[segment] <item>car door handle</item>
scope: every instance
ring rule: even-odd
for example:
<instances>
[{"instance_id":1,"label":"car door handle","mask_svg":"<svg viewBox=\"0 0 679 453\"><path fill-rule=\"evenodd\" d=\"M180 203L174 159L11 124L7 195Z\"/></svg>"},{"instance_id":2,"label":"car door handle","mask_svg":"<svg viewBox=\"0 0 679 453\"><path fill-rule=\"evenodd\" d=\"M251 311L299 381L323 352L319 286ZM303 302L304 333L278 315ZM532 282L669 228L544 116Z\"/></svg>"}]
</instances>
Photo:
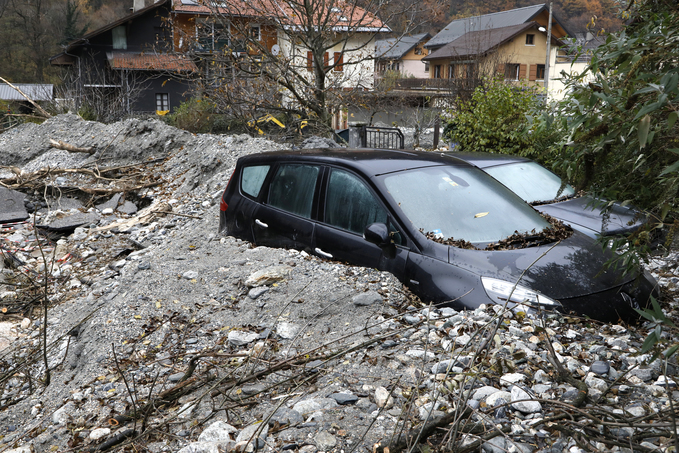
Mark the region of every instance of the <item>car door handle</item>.
<instances>
[{"instance_id":1,"label":"car door handle","mask_svg":"<svg viewBox=\"0 0 679 453\"><path fill-rule=\"evenodd\" d=\"M326 258L331 259L333 258L333 255L329 253L327 253L323 251L319 248L315 248L315 252L319 255Z\"/></svg>"},{"instance_id":2,"label":"car door handle","mask_svg":"<svg viewBox=\"0 0 679 453\"><path fill-rule=\"evenodd\" d=\"M263 228L268 228L268 224L267 224L263 222L258 219L255 219L255 223L259 226Z\"/></svg>"}]
</instances>

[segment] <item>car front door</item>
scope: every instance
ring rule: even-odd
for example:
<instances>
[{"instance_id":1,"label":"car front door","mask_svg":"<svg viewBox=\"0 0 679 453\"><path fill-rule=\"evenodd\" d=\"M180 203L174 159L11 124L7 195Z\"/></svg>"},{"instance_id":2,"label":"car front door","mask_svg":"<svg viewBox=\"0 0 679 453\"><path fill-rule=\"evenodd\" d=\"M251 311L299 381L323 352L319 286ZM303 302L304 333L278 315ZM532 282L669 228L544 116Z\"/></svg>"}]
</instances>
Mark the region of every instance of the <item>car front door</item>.
<instances>
[{"instance_id":1,"label":"car front door","mask_svg":"<svg viewBox=\"0 0 679 453\"><path fill-rule=\"evenodd\" d=\"M403 281L408 252L404 237L392 221L388 211L369 187L359 176L346 170L332 167L329 171L325 188L321 195L323 200L315 233L314 253L322 257L346 262L356 265L375 268L390 272ZM373 223L383 223L389 225L395 245L395 252L389 256L378 246L365 240L363 234L365 227Z\"/></svg>"},{"instance_id":2,"label":"car front door","mask_svg":"<svg viewBox=\"0 0 679 453\"><path fill-rule=\"evenodd\" d=\"M320 166L311 164L283 163L278 166L268 186L268 191L262 203L256 209L252 217L252 228L255 244L275 247L291 248L311 252L314 229L314 223L311 219L316 213L318 187L320 180Z\"/></svg>"}]
</instances>

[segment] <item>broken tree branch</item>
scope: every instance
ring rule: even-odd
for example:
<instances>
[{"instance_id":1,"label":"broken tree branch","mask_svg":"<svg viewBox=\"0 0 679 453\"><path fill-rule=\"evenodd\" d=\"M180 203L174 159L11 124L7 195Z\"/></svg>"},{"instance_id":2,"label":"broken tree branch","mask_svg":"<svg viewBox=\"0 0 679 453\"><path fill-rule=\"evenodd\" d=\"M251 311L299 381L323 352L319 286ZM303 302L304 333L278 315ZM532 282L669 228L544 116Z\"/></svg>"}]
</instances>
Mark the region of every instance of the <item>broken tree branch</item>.
<instances>
[{"instance_id":1,"label":"broken tree branch","mask_svg":"<svg viewBox=\"0 0 679 453\"><path fill-rule=\"evenodd\" d=\"M93 147L78 147L74 145L58 140L48 139L52 147L70 152L77 153L87 153L91 155L95 152Z\"/></svg>"},{"instance_id":2,"label":"broken tree branch","mask_svg":"<svg viewBox=\"0 0 679 453\"><path fill-rule=\"evenodd\" d=\"M0 81L1 81L17 91L30 103L36 108L38 112L46 118L50 118L52 116L47 112L35 102L31 99L20 89L5 79L0 76Z\"/></svg>"}]
</instances>

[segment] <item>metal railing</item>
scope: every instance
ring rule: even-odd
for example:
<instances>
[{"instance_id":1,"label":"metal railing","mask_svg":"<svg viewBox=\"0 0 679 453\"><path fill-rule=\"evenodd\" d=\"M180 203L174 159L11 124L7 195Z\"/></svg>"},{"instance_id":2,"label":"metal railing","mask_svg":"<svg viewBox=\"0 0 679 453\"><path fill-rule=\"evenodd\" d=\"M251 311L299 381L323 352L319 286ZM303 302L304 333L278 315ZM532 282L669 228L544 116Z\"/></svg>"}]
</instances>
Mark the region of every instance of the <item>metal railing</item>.
<instances>
[{"instance_id":1,"label":"metal railing","mask_svg":"<svg viewBox=\"0 0 679 453\"><path fill-rule=\"evenodd\" d=\"M363 126L360 131L361 143L362 148L402 149L404 149L404 134L397 128L374 127L368 126Z\"/></svg>"}]
</instances>

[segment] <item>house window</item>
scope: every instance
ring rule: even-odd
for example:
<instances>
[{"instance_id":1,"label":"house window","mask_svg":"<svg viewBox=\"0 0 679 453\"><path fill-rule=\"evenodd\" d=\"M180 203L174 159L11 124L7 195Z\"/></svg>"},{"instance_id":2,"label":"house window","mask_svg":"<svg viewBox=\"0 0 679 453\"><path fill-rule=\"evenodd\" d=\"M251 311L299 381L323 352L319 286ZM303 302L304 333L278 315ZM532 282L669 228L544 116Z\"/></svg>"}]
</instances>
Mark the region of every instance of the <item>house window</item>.
<instances>
[{"instance_id":1,"label":"house window","mask_svg":"<svg viewBox=\"0 0 679 453\"><path fill-rule=\"evenodd\" d=\"M126 29L126 25L122 25L112 29L112 37L113 49L123 50L127 50Z\"/></svg>"},{"instance_id":2,"label":"house window","mask_svg":"<svg viewBox=\"0 0 679 453\"><path fill-rule=\"evenodd\" d=\"M343 70L343 56L342 52L334 52L334 71L338 72L342 72Z\"/></svg>"},{"instance_id":3,"label":"house window","mask_svg":"<svg viewBox=\"0 0 679 453\"><path fill-rule=\"evenodd\" d=\"M424 64L425 68L424 67L425 72L429 73L430 69L430 65L429 62L425 62Z\"/></svg>"},{"instance_id":4,"label":"house window","mask_svg":"<svg viewBox=\"0 0 679 453\"><path fill-rule=\"evenodd\" d=\"M536 74L536 78L539 80L544 80L545 76L545 65L543 64L538 64L537 67Z\"/></svg>"},{"instance_id":5,"label":"house window","mask_svg":"<svg viewBox=\"0 0 679 453\"><path fill-rule=\"evenodd\" d=\"M170 110L169 101L169 94L167 93L156 93L156 110L159 111L168 111Z\"/></svg>"},{"instance_id":6,"label":"house window","mask_svg":"<svg viewBox=\"0 0 679 453\"><path fill-rule=\"evenodd\" d=\"M442 66L440 65L435 65L434 68L434 78L441 78L442 76L441 71L442 73Z\"/></svg>"},{"instance_id":7,"label":"house window","mask_svg":"<svg viewBox=\"0 0 679 453\"><path fill-rule=\"evenodd\" d=\"M526 37L526 44L527 46L531 46L535 45L534 42L535 35L533 34L527 34Z\"/></svg>"},{"instance_id":8,"label":"house window","mask_svg":"<svg viewBox=\"0 0 679 453\"><path fill-rule=\"evenodd\" d=\"M507 64L505 67L505 78L509 80L519 81L519 73L520 65L518 64Z\"/></svg>"},{"instance_id":9,"label":"house window","mask_svg":"<svg viewBox=\"0 0 679 453\"><path fill-rule=\"evenodd\" d=\"M455 65L451 64L449 65L448 66L448 78L451 79L455 78Z\"/></svg>"},{"instance_id":10,"label":"house window","mask_svg":"<svg viewBox=\"0 0 679 453\"><path fill-rule=\"evenodd\" d=\"M414 50L414 54L417 55L422 55L423 53L423 48L419 46L417 46Z\"/></svg>"},{"instance_id":11,"label":"house window","mask_svg":"<svg viewBox=\"0 0 679 453\"><path fill-rule=\"evenodd\" d=\"M256 41L260 41L261 39L261 27L258 25L251 25L250 29L250 33L251 39L255 40Z\"/></svg>"}]
</instances>

